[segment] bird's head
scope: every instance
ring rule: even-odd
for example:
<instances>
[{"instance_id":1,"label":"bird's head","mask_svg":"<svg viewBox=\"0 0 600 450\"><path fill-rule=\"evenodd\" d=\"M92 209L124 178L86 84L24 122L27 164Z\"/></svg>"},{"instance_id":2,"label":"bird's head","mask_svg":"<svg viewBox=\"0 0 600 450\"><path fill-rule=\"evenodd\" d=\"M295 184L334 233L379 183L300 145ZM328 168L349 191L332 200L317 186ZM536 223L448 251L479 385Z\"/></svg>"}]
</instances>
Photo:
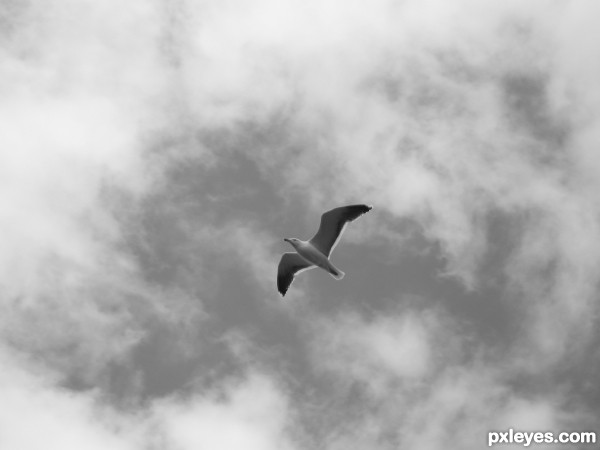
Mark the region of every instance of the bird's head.
<instances>
[{"instance_id":1,"label":"bird's head","mask_svg":"<svg viewBox=\"0 0 600 450\"><path fill-rule=\"evenodd\" d=\"M284 238L284 241L289 243L295 248L299 245L300 241L299 239L293 238Z\"/></svg>"}]
</instances>

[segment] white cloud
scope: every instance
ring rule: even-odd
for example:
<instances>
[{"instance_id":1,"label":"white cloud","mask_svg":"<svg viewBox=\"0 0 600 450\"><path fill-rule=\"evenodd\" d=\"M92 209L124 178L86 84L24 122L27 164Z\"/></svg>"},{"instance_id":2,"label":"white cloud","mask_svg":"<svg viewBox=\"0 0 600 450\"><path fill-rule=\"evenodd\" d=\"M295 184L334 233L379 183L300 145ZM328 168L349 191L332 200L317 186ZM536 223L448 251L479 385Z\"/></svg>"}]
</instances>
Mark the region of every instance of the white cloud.
<instances>
[{"instance_id":1,"label":"white cloud","mask_svg":"<svg viewBox=\"0 0 600 450\"><path fill-rule=\"evenodd\" d=\"M336 355L327 363L338 375L367 382L379 398L400 381L428 378L434 381L429 391L392 390L381 421L405 420L404 440L415 448L443 448L456 421L474 438L499 417L526 425L533 415L546 418L530 426L553 426L564 407L561 398L523 399L507 382L515 373L538 374L557 366L571 350L589 342L597 305L599 238L597 130L600 75L595 40L595 6L587 3L446 1L360 2L262 0L255 2L178 2L173 6L144 2L32 2L18 8L8 1L0 5L1 21L13 24L2 32L0 171L0 228L4 245L0 256L1 336L11 347L53 368L56 379L45 384L29 380L28 367L4 380L3 397L16 411L31 417L39 434L28 433L11 412L0 417L7 448L39 448L41 436L60 447L136 448L136 435L120 436L116 423L95 425L95 400L56 389L55 383L76 373L91 381L111 361L123 359L145 333L145 314L158 316L160 294L142 281L133 258L123 248L124 238L113 195L120 192L134 203L148 191L163 167L148 167L148 155L162 145L198 154L208 151L197 142L198 130L216 127L232 130L241 122L265 122L285 112L291 146L274 149L265 144L247 151L266 170L282 170L281 195L315 185L307 202L317 215L325 204L364 197L395 217L416 219L432 241L440 242L448 262L447 270L475 290L481 285L483 264L493 251L489 228L490 212L502 214L513 229L510 254L499 270L506 276L502 300L524 314L506 354L478 347L484 356L440 360L435 350L445 338L461 348L469 348L468 338L448 329L446 321L405 313L368 322L352 315L332 322L331 329L317 338L329 345L316 354ZM168 440L183 449L199 445L238 448L286 448L287 395L259 377L230 390L226 400L197 397L186 403L173 398L156 408ZM260 234L260 245L247 239L256 232L251 224L234 232L231 254L257 256L249 267L254 276L269 270L268 234ZM375 413L366 418L353 443L371 448L384 429ZM205 241L232 230L199 230ZM402 401L410 399L411 413L397 412ZM477 448L467 436L463 448ZM114 421L127 423L126 415L116 415Z\"/></svg>"},{"instance_id":2,"label":"white cloud","mask_svg":"<svg viewBox=\"0 0 600 450\"><path fill-rule=\"evenodd\" d=\"M504 431L512 428L517 431L560 431L575 428L590 419L585 408L579 409L570 402L565 390L556 386L551 392L541 389L529 389L520 384L530 376L534 381L537 373L534 369L526 375L519 366L519 360L503 350L490 348L441 311L427 311L417 314L407 308L368 321L354 317L322 321L313 328L314 365L329 374L335 374L336 386L340 397L363 396L359 407L362 414L354 415L351 408L336 412L345 419L329 433L328 449L342 448L359 449L368 446L375 449L405 448L410 449L438 449L450 446L471 449L481 449L489 431Z\"/></svg>"},{"instance_id":3,"label":"white cloud","mask_svg":"<svg viewBox=\"0 0 600 450\"><path fill-rule=\"evenodd\" d=\"M188 295L156 289L142 278L141 271L127 244L127 231L123 229L145 195L152 190L164 166L149 166L154 134L159 134L169 114L161 109L171 94L163 91L168 73L160 60L159 31L162 26L158 10L144 2L130 3L125 9L116 3L70 2L25 3L17 7L8 1L0 5L1 20L13 25L2 32L3 47L0 68L1 89L4 100L0 108L0 117L5 127L0 140L0 230L4 242L0 260L0 337L11 351L32 358L57 375L61 382L77 382L87 386L105 382L110 363L124 364L156 320L178 326L201 315L201 306Z\"/></svg>"},{"instance_id":4,"label":"white cloud","mask_svg":"<svg viewBox=\"0 0 600 450\"><path fill-rule=\"evenodd\" d=\"M269 378L255 373L245 380L240 385L232 386L214 398L196 397L183 401L179 399L162 403L157 408L157 416L159 421L164 423L165 438L168 447L182 450L204 448L221 448L225 450L249 449L253 450L288 449L295 448L285 433L290 421L286 397Z\"/></svg>"},{"instance_id":5,"label":"white cloud","mask_svg":"<svg viewBox=\"0 0 600 450\"><path fill-rule=\"evenodd\" d=\"M192 449L217 447L226 450L247 449L260 450L296 448L287 435L291 419L285 393L265 374L251 374L235 383L219 387L212 392L191 395L187 400L179 396L155 402L148 409L132 412L120 411L107 404L100 393L95 391L78 393L55 386L56 377L49 376L43 368L14 357L3 349L2 358L5 369L0 377L0 399L4 406L0 415L0 446L17 450L32 450L42 448L81 449L103 449L108 447L120 450L139 450L147 448Z\"/></svg>"},{"instance_id":6,"label":"white cloud","mask_svg":"<svg viewBox=\"0 0 600 450\"><path fill-rule=\"evenodd\" d=\"M396 383L403 383L412 386L427 379L435 369L438 357L435 347L435 333L430 331L441 325L440 318L433 314L405 311L404 313L396 312L385 317L376 316L368 320L351 313L342 314L332 319L311 318L314 322L313 341L314 365L328 371L332 371L344 381L360 380L366 384L374 396L384 398ZM449 353L451 346L448 342Z\"/></svg>"},{"instance_id":7,"label":"white cloud","mask_svg":"<svg viewBox=\"0 0 600 450\"><path fill-rule=\"evenodd\" d=\"M94 394L81 394L56 387L52 378L46 376L34 365L13 357L3 347L1 356L4 369L0 379L0 399L4 406L0 415L0 445L4 448L19 450L32 450L42 448L60 448L66 450L85 448L93 449L114 448L120 450L131 450L141 448L142 437L138 423L133 419L97 406L98 396Z\"/></svg>"},{"instance_id":8,"label":"white cloud","mask_svg":"<svg viewBox=\"0 0 600 450\"><path fill-rule=\"evenodd\" d=\"M481 281L480 267L490 254L490 213L503 214L515 228L512 254L505 269L514 290L506 294L529 310L531 341L543 355L570 347L572 338L585 338L579 331L589 329L599 251L593 243L598 235L594 159L592 155L595 109L584 97L583 85L595 91L597 69L584 61L594 58L593 50L559 29L586 25L578 20L581 7L536 2L492 4L468 1L446 2L404 3L378 2L366 11L328 1L315 19L306 17L298 4L290 1L284 15L266 13L281 10L261 1L249 15L247 10L215 12L202 36L205 42L217 42L224 47L213 54L214 61L242 61L246 72L236 72L238 91L228 99L244 116L260 121L265 114L250 115L243 107L248 99L271 111L292 105L291 121L295 130L309 136L289 167L283 162L290 154L274 149L256 149L257 158L269 169L278 161L286 172L286 192L312 185L320 187L309 192L316 213L332 202L343 202L362 196L399 217L413 217L424 225L426 235L440 243L448 258L448 272L460 276L468 287L477 288ZM290 74L276 79L284 84L291 79L298 96L290 99L269 93L262 84L253 83L266 66L274 69L269 74L281 74L275 67L288 67ZM557 318L563 318L562 331L551 337ZM590 120L583 127L577 119L589 111ZM544 284L540 291L531 282L532 276ZM294 24L285 20L293 10ZM272 35L282 36L276 43Z\"/></svg>"}]
</instances>

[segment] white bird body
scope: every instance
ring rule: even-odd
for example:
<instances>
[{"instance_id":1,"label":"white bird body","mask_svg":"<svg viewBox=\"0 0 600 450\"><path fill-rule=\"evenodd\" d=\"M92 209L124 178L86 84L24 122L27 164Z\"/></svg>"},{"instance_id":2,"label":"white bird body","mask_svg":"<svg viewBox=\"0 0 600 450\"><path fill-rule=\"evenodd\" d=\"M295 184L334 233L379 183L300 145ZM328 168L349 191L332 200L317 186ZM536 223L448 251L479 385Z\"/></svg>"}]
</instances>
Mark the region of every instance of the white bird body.
<instances>
[{"instance_id":1,"label":"white bird body","mask_svg":"<svg viewBox=\"0 0 600 450\"><path fill-rule=\"evenodd\" d=\"M337 244L347 224L369 211L373 208L363 204L356 204L335 208L322 214L319 230L309 241L303 241L295 238L283 239L294 247L297 253L284 253L278 267L277 283L280 294L285 295L295 276L304 271L316 267L322 268L338 280L344 278L344 273L333 265L330 260L330 255Z\"/></svg>"},{"instance_id":2,"label":"white bird body","mask_svg":"<svg viewBox=\"0 0 600 450\"><path fill-rule=\"evenodd\" d=\"M288 242L296 249L297 254L305 260L308 264L314 265L323 269L330 273L334 278L339 279L343 278L344 273L333 265L327 256L320 251L308 241L304 241L297 239L284 239Z\"/></svg>"}]
</instances>

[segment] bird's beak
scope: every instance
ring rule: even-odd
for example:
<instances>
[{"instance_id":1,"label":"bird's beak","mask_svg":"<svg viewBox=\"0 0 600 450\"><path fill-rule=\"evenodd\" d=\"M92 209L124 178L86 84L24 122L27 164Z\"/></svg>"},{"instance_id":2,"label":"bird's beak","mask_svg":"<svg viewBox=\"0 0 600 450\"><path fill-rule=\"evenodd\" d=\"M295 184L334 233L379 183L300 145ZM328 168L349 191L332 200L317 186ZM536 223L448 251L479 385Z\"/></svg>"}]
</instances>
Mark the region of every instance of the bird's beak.
<instances>
[{"instance_id":1,"label":"bird's beak","mask_svg":"<svg viewBox=\"0 0 600 450\"><path fill-rule=\"evenodd\" d=\"M283 241L287 242L291 242L290 241L288 238L284 238Z\"/></svg>"}]
</instances>

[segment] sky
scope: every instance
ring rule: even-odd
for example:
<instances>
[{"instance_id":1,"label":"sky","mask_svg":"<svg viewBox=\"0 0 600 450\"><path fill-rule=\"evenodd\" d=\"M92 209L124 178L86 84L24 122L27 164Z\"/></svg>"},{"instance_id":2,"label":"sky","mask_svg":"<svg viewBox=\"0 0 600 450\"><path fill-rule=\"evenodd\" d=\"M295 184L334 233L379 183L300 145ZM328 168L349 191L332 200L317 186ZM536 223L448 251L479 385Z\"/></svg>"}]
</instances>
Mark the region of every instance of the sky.
<instances>
[{"instance_id":1,"label":"sky","mask_svg":"<svg viewBox=\"0 0 600 450\"><path fill-rule=\"evenodd\" d=\"M0 256L0 448L9 450L74 449L157 450L389 450L483 449L490 431L600 431L599 345L600 221L600 94L599 3L591 1L373 0L129 0L0 0L0 232L3 238ZM321 270L299 275L283 299L276 290L276 271L281 254L292 249L282 238L310 239L324 210L353 202L373 205L373 210L349 226L331 259L347 276L338 282Z\"/></svg>"}]
</instances>

